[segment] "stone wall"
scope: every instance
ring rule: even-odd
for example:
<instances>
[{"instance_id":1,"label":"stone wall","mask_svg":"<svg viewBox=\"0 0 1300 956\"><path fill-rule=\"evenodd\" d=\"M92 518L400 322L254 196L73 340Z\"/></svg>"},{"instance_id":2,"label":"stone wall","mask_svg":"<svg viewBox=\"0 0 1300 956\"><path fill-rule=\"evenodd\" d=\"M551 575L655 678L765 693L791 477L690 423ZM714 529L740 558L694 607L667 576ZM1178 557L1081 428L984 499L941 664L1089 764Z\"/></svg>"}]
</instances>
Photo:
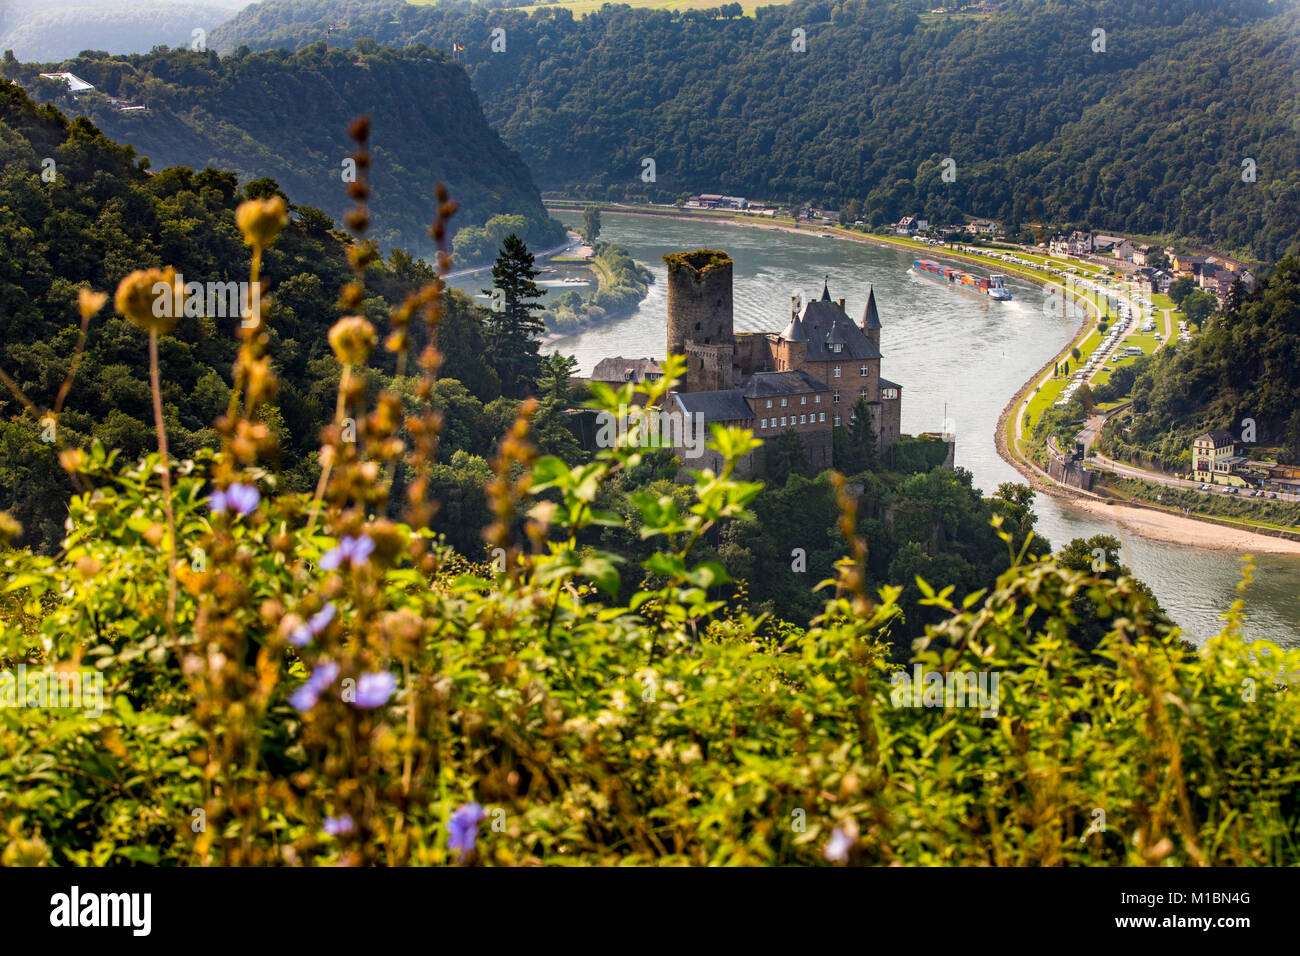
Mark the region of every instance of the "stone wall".
<instances>
[{"instance_id":1,"label":"stone wall","mask_svg":"<svg viewBox=\"0 0 1300 956\"><path fill-rule=\"evenodd\" d=\"M1049 458L1048 473L1051 478L1063 485L1085 491L1091 491L1094 479L1094 473L1082 467L1082 460L1072 455L1062 457L1053 453Z\"/></svg>"},{"instance_id":2,"label":"stone wall","mask_svg":"<svg viewBox=\"0 0 1300 956\"><path fill-rule=\"evenodd\" d=\"M882 453L898 441L901 436L901 387L899 399L881 400L881 418L877 433L880 449Z\"/></svg>"},{"instance_id":3,"label":"stone wall","mask_svg":"<svg viewBox=\"0 0 1300 956\"><path fill-rule=\"evenodd\" d=\"M734 371L734 345L704 345L688 339L683 349L687 362L685 385L680 391L692 392L721 390L731 388L738 384Z\"/></svg>"},{"instance_id":4,"label":"stone wall","mask_svg":"<svg viewBox=\"0 0 1300 956\"><path fill-rule=\"evenodd\" d=\"M775 358L778 337L775 333L753 332L744 332L733 335L736 346L735 364L740 368L742 376L748 376L756 372L778 370Z\"/></svg>"}]
</instances>

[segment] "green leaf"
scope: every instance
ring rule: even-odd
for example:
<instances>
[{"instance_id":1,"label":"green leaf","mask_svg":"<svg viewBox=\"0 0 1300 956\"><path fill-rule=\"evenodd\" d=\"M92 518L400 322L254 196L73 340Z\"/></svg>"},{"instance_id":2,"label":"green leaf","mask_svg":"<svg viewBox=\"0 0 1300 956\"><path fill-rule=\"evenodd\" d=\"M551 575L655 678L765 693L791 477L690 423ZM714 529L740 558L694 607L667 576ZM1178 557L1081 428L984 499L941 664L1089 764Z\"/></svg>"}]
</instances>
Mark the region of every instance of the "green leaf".
<instances>
[{"instance_id":1,"label":"green leaf","mask_svg":"<svg viewBox=\"0 0 1300 956\"><path fill-rule=\"evenodd\" d=\"M622 561L617 555L605 553L598 553L584 557L578 569L579 573L593 581L598 587L612 598L616 598L620 584L620 577L615 565L615 561Z\"/></svg>"}]
</instances>

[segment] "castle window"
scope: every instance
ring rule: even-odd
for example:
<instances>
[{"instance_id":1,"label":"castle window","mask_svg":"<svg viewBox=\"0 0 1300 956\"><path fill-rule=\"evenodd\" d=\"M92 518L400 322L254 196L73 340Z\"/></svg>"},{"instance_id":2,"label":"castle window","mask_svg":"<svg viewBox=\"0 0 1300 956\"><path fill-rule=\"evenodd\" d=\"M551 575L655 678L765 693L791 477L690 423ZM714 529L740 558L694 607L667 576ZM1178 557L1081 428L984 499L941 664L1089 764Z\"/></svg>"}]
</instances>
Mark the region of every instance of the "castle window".
<instances>
[{"instance_id":1,"label":"castle window","mask_svg":"<svg viewBox=\"0 0 1300 956\"><path fill-rule=\"evenodd\" d=\"M867 393L866 389L864 388L863 388L859 390L859 396L862 397L866 397Z\"/></svg>"},{"instance_id":2,"label":"castle window","mask_svg":"<svg viewBox=\"0 0 1300 956\"><path fill-rule=\"evenodd\" d=\"M869 374L868 370L868 366L864 364L860 369L860 376L865 377Z\"/></svg>"},{"instance_id":3,"label":"castle window","mask_svg":"<svg viewBox=\"0 0 1300 956\"><path fill-rule=\"evenodd\" d=\"M761 418L761 428L766 430L767 426L767 418Z\"/></svg>"},{"instance_id":4,"label":"castle window","mask_svg":"<svg viewBox=\"0 0 1300 956\"><path fill-rule=\"evenodd\" d=\"M806 414L800 414L800 424L807 424L807 418Z\"/></svg>"},{"instance_id":5,"label":"castle window","mask_svg":"<svg viewBox=\"0 0 1300 956\"><path fill-rule=\"evenodd\" d=\"M825 422L825 414L826 413L823 412L819 413L819 421L821 422Z\"/></svg>"},{"instance_id":6,"label":"castle window","mask_svg":"<svg viewBox=\"0 0 1300 956\"><path fill-rule=\"evenodd\" d=\"M814 395L814 402L816 403L820 403L820 393L818 393Z\"/></svg>"},{"instance_id":7,"label":"castle window","mask_svg":"<svg viewBox=\"0 0 1300 956\"><path fill-rule=\"evenodd\" d=\"M694 327L696 331L700 331L701 329L701 324L700 322L696 322Z\"/></svg>"},{"instance_id":8,"label":"castle window","mask_svg":"<svg viewBox=\"0 0 1300 956\"><path fill-rule=\"evenodd\" d=\"M837 378L841 377L841 366L835 365L833 371L833 377Z\"/></svg>"},{"instance_id":9,"label":"castle window","mask_svg":"<svg viewBox=\"0 0 1300 956\"><path fill-rule=\"evenodd\" d=\"M785 427L787 422L786 416L782 416L780 420L781 426L781 427Z\"/></svg>"},{"instance_id":10,"label":"castle window","mask_svg":"<svg viewBox=\"0 0 1300 956\"><path fill-rule=\"evenodd\" d=\"M841 427L841 416L835 415L833 418L833 427Z\"/></svg>"},{"instance_id":11,"label":"castle window","mask_svg":"<svg viewBox=\"0 0 1300 956\"><path fill-rule=\"evenodd\" d=\"M766 408L772 408L772 400L768 399L766 402Z\"/></svg>"},{"instance_id":12,"label":"castle window","mask_svg":"<svg viewBox=\"0 0 1300 956\"><path fill-rule=\"evenodd\" d=\"M895 388L887 388L882 391L882 397L887 400L896 399L898 398L898 390Z\"/></svg>"},{"instance_id":13,"label":"castle window","mask_svg":"<svg viewBox=\"0 0 1300 956\"><path fill-rule=\"evenodd\" d=\"M807 403L807 397L808 396L805 395L801 396L801 405L806 405Z\"/></svg>"},{"instance_id":14,"label":"castle window","mask_svg":"<svg viewBox=\"0 0 1300 956\"><path fill-rule=\"evenodd\" d=\"M787 407L788 401L786 398L782 398L781 401L781 407Z\"/></svg>"},{"instance_id":15,"label":"castle window","mask_svg":"<svg viewBox=\"0 0 1300 956\"><path fill-rule=\"evenodd\" d=\"M842 349L842 343L836 343L832 345L832 349L835 353L839 353Z\"/></svg>"},{"instance_id":16,"label":"castle window","mask_svg":"<svg viewBox=\"0 0 1300 956\"><path fill-rule=\"evenodd\" d=\"M837 404L841 402L841 397L839 391L834 391L833 396L833 402Z\"/></svg>"}]
</instances>

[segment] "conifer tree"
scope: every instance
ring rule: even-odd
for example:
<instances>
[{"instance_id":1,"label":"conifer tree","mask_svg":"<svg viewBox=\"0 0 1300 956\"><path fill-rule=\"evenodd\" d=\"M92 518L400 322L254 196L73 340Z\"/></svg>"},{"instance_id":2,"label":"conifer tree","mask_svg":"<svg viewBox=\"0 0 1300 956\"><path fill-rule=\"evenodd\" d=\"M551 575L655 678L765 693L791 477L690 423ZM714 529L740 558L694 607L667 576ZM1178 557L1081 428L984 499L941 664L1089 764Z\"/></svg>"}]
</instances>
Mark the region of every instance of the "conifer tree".
<instances>
[{"instance_id":1,"label":"conifer tree","mask_svg":"<svg viewBox=\"0 0 1300 956\"><path fill-rule=\"evenodd\" d=\"M500 379L503 395L521 397L533 391L540 368L539 337L544 331L544 324L538 313L545 307L538 301L546 292L533 281L540 273L535 267L534 257L522 240L512 233L506 237L492 271L493 288L483 291L493 299L485 324L490 360Z\"/></svg>"}]
</instances>

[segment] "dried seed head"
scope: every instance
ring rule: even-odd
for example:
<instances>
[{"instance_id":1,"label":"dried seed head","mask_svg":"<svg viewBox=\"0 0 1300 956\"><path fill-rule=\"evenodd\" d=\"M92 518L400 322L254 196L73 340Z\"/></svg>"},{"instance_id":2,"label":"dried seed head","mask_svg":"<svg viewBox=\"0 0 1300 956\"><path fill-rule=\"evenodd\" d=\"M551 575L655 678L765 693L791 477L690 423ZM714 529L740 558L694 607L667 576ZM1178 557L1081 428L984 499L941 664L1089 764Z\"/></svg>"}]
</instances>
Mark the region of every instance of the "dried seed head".
<instances>
[{"instance_id":1,"label":"dried seed head","mask_svg":"<svg viewBox=\"0 0 1300 956\"><path fill-rule=\"evenodd\" d=\"M78 292L78 305L80 314L83 319L89 319L99 312L107 300L107 293L96 292L83 288Z\"/></svg>"},{"instance_id":2,"label":"dried seed head","mask_svg":"<svg viewBox=\"0 0 1300 956\"><path fill-rule=\"evenodd\" d=\"M278 196L265 200L251 200L240 204L236 211L236 223L244 238L245 243L254 247L260 251L270 246L281 231L288 223L287 207L283 198Z\"/></svg>"},{"instance_id":3,"label":"dried seed head","mask_svg":"<svg viewBox=\"0 0 1300 956\"><path fill-rule=\"evenodd\" d=\"M165 335L173 329L183 310L184 288L174 268L162 269L154 268L134 271L121 280L115 294L115 308L129 321L143 331Z\"/></svg>"},{"instance_id":4,"label":"dried seed head","mask_svg":"<svg viewBox=\"0 0 1300 956\"><path fill-rule=\"evenodd\" d=\"M355 365L364 363L376 341L376 335L373 325L361 316L349 316L339 320L328 333L328 338L337 358L341 363Z\"/></svg>"}]
</instances>

